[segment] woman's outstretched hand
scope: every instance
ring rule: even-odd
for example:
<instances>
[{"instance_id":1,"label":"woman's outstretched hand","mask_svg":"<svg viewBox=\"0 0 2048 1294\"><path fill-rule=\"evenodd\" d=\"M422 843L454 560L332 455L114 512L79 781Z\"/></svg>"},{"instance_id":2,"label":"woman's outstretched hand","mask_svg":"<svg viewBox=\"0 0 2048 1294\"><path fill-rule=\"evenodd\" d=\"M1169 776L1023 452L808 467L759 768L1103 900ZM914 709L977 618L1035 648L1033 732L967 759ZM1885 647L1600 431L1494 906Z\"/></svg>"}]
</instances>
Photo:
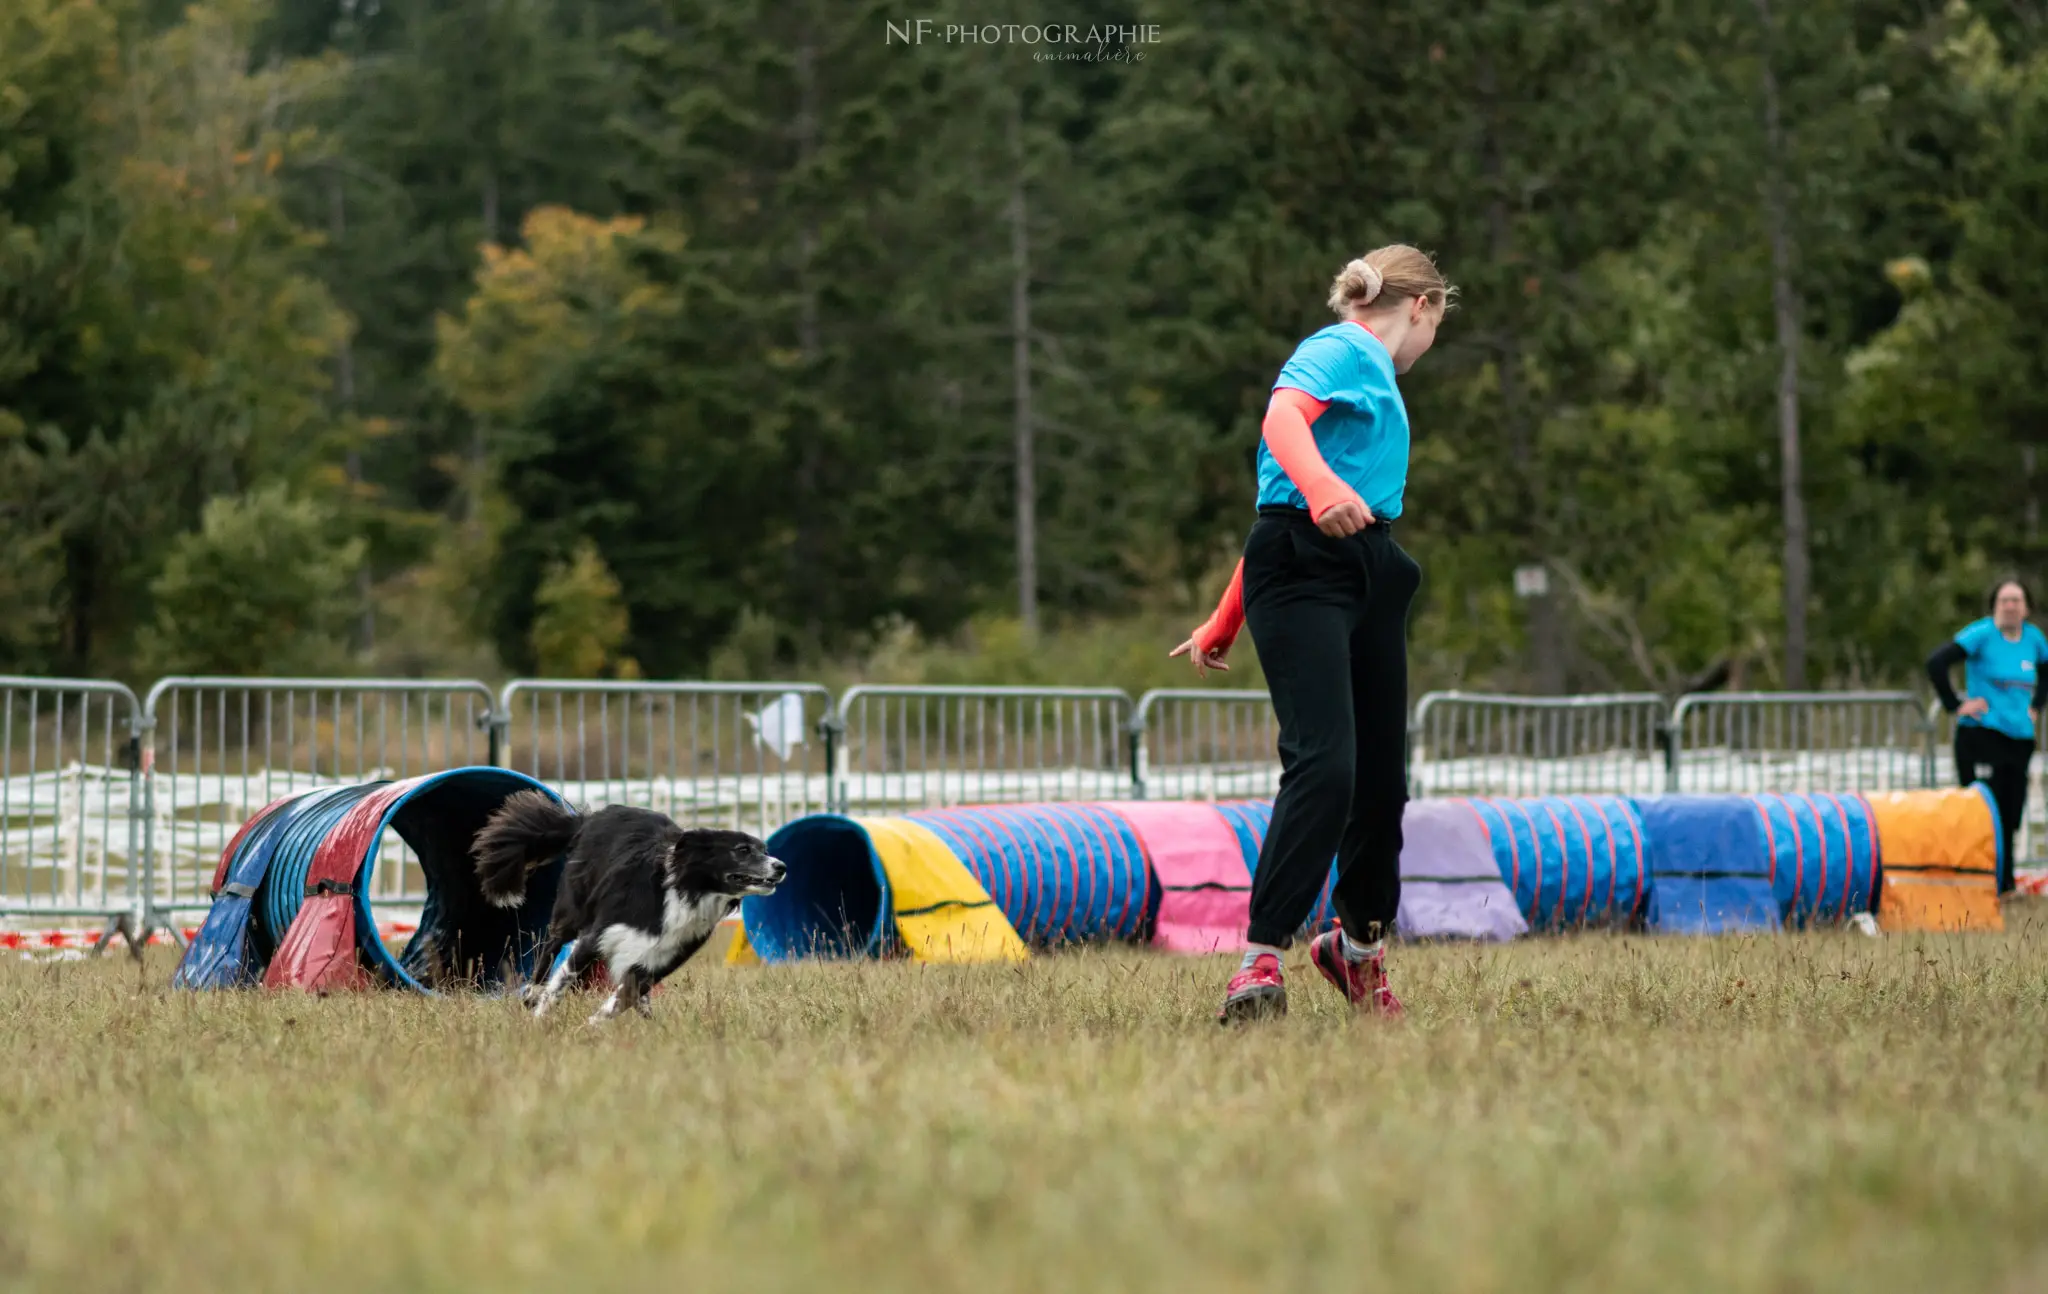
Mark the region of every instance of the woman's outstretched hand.
<instances>
[{"instance_id":1,"label":"woman's outstretched hand","mask_svg":"<svg viewBox=\"0 0 2048 1294\"><path fill-rule=\"evenodd\" d=\"M1211 652L1201 647L1195 637L1192 636L1169 653L1170 658L1188 654L1198 676L1203 676L1210 668L1227 673L1229 668L1221 651Z\"/></svg>"}]
</instances>

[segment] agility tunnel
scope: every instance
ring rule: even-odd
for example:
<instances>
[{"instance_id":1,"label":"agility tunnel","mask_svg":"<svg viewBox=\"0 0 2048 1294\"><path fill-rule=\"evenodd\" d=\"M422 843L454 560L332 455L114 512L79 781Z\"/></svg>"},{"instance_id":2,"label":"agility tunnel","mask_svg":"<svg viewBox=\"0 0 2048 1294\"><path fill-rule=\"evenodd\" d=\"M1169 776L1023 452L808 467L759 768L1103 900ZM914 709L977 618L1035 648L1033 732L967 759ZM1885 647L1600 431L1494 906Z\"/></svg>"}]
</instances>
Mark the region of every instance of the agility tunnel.
<instances>
[{"instance_id":1,"label":"agility tunnel","mask_svg":"<svg viewBox=\"0 0 2048 1294\"><path fill-rule=\"evenodd\" d=\"M1270 820L1270 801L1010 805L926 811L891 819L816 814L792 822L768 839L769 851L788 865L789 876L773 895L748 897L742 904L743 931L727 955L734 962L907 955L920 960L970 961L1020 956L1028 949L1097 941L1142 941L1175 953L1234 951L1243 946L1252 880ZM1404 815L1403 894L1396 927L1402 937L1511 938L1528 931L1477 818L1463 804L1416 802ZM1332 927L1334 863L1303 934Z\"/></svg>"},{"instance_id":2,"label":"agility tunnel","mask_svg":"<svg viewBox=\"0 0 2048 1294\"><path fill-rule=\"evenodd\" d=\"M1983 782L1964 788L1871 794L1864 797L1875 825L1881 860L1877 919L1885 930L1958 931L2002 930L2004 926L1997 885L2004 845L1996 803Z\"/></svg>"},{"instance_id":3,"label":"agility tunnel","mask_svg":"<svg viewBox=\"0 0 2048 1294\"><path fill-rule=\"evenodd\" d=\"M197 989L252 986L327 991L380 985L429 993L459 984L489 990L532 974L560 880L560 859L532 873L523 904L510 909L493 907L482 898L470 854L471 842L490 816L512 793L533 788L560 799L539 782L509 770L475 766L394 782L320 788L280 798L252 815L226 846L216 872L213 904L173 977L174 987ZM410 847L423 872L426 896L418 929L397 957L380 940L367 897L387 829Z\"/></svg>"},{"instance_id":4,"label":"agility tunnel","mask_svg":"<svg viewBox=\"0 0 2048 1294\"><path fill-rule=\"evenodd\" d=\"M769 839L769 850L789 866L789 876L772 896L751 896L742 903L743 941L735 941L730 960L781 961L805 956L870 957L904 954L922 960L981 960L1076 943L1145 940L1172 951L1199 953L1242 947L1252 878L1271 808L1261 803L1136 802L1009 805L923 811L895 819L815 815L794 821ZM1327 882L1311 927L1329 925L1330 911ZM917 924L932 917L951 921L943 940ZM951 864L925 845L940 844Z\"/></svg>"},{"instance_id":5,"label":"agility tunnel","mask_svg":"<svg viewBox=\"0 0 2048 1294\"><path fill-rule=\"evenodd\" d=\"M1546 931L1640 926L1651 901L1651 874L1646 823L1635 802L1616 796L1572 796L1529 799L1477 799L1456 801L1475 816L1486 834L1495 866L1530 930Z\"/></svg>"},{"instance_id":6,"label":"agility tunnel","mask_svg":"<svg viewBox=\"0 0 2048 1294\"><path fill-rule=\"evenodd\" d=\"M1877 825L1867 801L1853 794L1758 794L1645 797L1636 801L1650 844L1652 883L1649 929L1675 933L1715 933L1767 930L1841 921L1872 908L1881 855Z\"/></svg>"},{"instance_id":7,"label":"agility tunnel","mask_svg":"<svg viewBox=\"0 0 2048 1294\"><path fill-rule=\"evenodd\" d=\"M1877 828L1870 805L1862 796L1830 793L1796 794L1772 793L1744 797L1757 809L1781 922L1795 929L1823 923L1839 923L1872 909L1877 887L1879 856Z\"/></svg>"},{"instance_id":8,"label":"agility tunnel","mask_svg":"<svg viewBox=\"0 0 2048 1294\"><path fill-rule=\"evenodd\" d=\"M1145 854L1128 823L1095 805L1051 804L923 811L900 817L850 817L823 813L794 820L768 838L769 852L789 865L789 875L772 895L750 896L741 903L746 952L767 962L806 957L874 957L904 953L921 960L1005 960L1024 956L1026 947L1137 938L1158 906Z\"/></svg>"},{"instance_id":9,"label":"agility tunnel","mask_svg":"<svg viewBox=\"0 0 2048 1294\"><path fill-rule=\"evenodd\" d=\"M1490 939L1598 927L1692 934L1772 930L1839 922L1874 909L1887 930L2002 929L1996 885L2001 837L1989 791L1978 787L1872 795L1582 796L1412 801L1404 814L1398 936ZM924 961L1002 961L1070 943L1147 942L1174 952L1203 953L1241 948L1258 857L1271 821L1270 801L1002 805L923 811L896 817L807 816L787 824L767 842L790 872L774 895L747 897L732 960L906 955ZM467 768L399 782L320 788L281 798L250 817L221 854L213 903L173 982L190 989L257 984L322 990L378 984L427 992L458 984L488 989L531 976L560 877L560 861L535 873L521 907L497 910L481 900L468 851L478 829L512 792L546 787L508 769ZM409 844L425 875L427 899L418 931L396 956L380 940L366 899L387 829ZM1334 864L1303 933L1331 927Z\"/></svg>"}]
</instances>

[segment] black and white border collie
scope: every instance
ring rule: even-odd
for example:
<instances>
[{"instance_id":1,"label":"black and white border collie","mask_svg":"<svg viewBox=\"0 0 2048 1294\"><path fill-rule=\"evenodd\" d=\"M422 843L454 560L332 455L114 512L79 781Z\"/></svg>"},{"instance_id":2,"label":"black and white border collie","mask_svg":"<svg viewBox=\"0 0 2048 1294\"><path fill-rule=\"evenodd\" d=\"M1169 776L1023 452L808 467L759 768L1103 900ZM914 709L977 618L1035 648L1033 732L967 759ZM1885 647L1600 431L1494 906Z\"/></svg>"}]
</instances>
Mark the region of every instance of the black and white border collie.
<instances>
[{"instance_id":1,"label":"black and white border collie","mask_svg":"<svg viewBox=\"0 0 2048 1294\"><path fill-rule=\"evenodd\" d=\"M647 991L694 955L743 896L770 894L787 873L783 863L769 855L762 840L737 830L684 829L659 812L614 804L588 816L576 814L538 790L513 793L491 816L471 847L483 896L495 906L514 907L524 901L529 872L568 852L546 940L534 966L545 983L527 985L521 995L539 1018L601 957L615 989L590 1022L598 1023L631 1008L648 1015ZM570 956L549 974L564 947L574 942Z\"/></svg>"}]
</instances>

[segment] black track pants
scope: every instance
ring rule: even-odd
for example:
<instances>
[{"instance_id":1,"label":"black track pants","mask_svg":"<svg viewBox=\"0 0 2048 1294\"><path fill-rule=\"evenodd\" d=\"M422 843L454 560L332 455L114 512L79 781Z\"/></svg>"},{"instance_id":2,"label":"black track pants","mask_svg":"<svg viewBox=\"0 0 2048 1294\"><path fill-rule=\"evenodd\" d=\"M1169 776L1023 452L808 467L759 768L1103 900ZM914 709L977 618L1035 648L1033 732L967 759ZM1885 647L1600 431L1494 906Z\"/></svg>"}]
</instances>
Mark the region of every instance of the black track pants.
<instances>
[{"instance_id":1,"label":"black track pants","mask_svg":"<svg viewBox=\"0 0 2048 1294\"><path fill-rule=\"evenodd\" d=\"M1966 786L1979 779L1986 783L1998 808L2003 834L2003 863L1997 880L2001 894L2013 889L2013 847L2027 799L2029 767L2035 744L1981 726L1957 725L1954 751L1959 784Z\"/></svg>"},{"instance_id":2,"label":"black track pants","mask_svg":"<svg viewBox=\"0 0 2048 1294\"><path fill-rule=\"evenodd\" d=\"M1405 749L1407 713L1406 619L1421 574L1418 566L1396 543L1384 522L1345 539L1327 537L1297 510L1262 509L1244 549L1243 593L1247 623L1266 676L1280 730L1281 781L1251 892L1249 941L1285 948L1311 914L1334 855L1340 865L1333 895L1337 915L1352 937L1366 943L1392 932L1399 900L1402 817L1407 797Z\"/></svg>"}]
</instances>

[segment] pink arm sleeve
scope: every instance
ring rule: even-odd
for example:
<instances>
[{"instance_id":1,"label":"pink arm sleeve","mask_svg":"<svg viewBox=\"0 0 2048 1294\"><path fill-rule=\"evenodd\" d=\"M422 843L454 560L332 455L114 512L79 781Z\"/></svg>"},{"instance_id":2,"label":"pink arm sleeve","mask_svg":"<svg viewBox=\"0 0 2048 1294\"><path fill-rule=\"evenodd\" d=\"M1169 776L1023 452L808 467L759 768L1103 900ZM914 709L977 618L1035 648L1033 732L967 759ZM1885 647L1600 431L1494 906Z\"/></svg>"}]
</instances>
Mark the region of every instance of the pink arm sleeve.
<instances>
[{"instance_id":1,"label":"pink arm sleeve","mask_svg":"<svg viewBox=\"0 0 2048 1294\"><path fill-rule=\"evenodd\" d=\"M1239 562L1220 602L1212 616L1191 635L1198 649L1209 655L1220 655L1228 652L1244 622L1242 595L1243 561L1241 557Z\"/></svg>"},{"instance_id":2,"label":"pink arm sleeve","mask_svg":"<svg viewBox=\"0 0 2048 1294\"><path fill-rule=\"evenodd\" d=\"M1262 428L1265 443L1275 460L1306 499L1312 519L1318 520L1339 501L1352 500L1364 505L1356 492L1330 469L1317 448L1310 424L1328 408L1328 403L1296 389L1282 387L1273 392Z\"/></svg>"},{"instance_id":3,"label":"pink arm sleeve","mask_svg":"<svg viewBox=\"0 0 2048 1294\"><path fill-rule=\"evenodd\" d=\"M1308 502L1312 518L1319 519L1333 505L1350 498L1365 506L1354 490L1332 472L1316 447L1310 424L1326 410L1329 404L1292 387L1274 390L1262 428L1268 449ZM1245 623L1242 595L1243 563L1241 558L1213 615L1192 634L1197 647L1208 655L1226 654Z\"/></svg>"}]
</instances>

